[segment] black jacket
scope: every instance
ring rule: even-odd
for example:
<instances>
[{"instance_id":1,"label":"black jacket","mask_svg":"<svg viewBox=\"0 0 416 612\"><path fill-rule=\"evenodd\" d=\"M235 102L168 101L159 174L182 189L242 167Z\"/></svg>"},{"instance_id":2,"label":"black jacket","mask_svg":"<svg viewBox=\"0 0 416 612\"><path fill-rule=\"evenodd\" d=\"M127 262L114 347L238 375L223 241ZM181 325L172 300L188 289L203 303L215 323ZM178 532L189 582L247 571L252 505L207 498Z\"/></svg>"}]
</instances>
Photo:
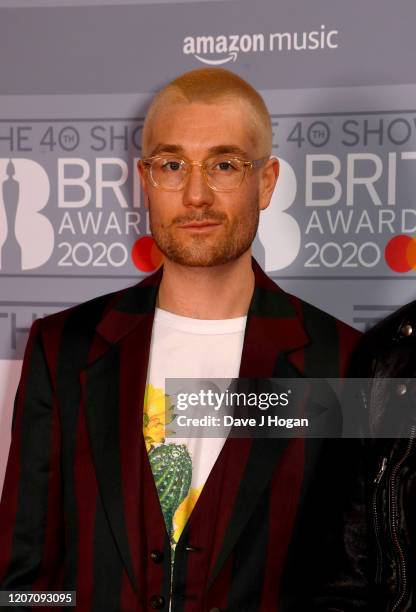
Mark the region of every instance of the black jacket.
<instances>
[{"instance_id":1,"label":"black jacket","mask_svg":"<svg viewBox=\"0 0 416 612\"><path fill-rule=\"evenodd\" d=\"M363 382L361 397L368 428L363 473L366 501L365 515L368 528L368 558L367 563L368 581L372 591L370 609L379 612L405 612L416 610L416 380L416 301L399 310L376 326L365 335L356 363L356 375L369 378ZM362 525L364 513L360 518ZM349 522L354 520L350 515Z\"/></svg>"}]
</instances>

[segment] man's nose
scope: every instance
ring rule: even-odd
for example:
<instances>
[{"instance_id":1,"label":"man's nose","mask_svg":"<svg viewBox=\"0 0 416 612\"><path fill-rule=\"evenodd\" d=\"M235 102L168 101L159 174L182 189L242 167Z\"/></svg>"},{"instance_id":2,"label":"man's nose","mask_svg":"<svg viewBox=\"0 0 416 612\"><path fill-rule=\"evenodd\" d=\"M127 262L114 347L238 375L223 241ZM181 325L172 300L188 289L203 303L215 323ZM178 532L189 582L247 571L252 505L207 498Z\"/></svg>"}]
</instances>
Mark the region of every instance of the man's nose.
<instances>
[{"instance_id":1,"label":"man's nose","mask_svg":"<svg viewBox=\"0 0 416 612\"><path fill-rule=\"evenodd\" d=\"M203 173L202 167L194 164L191 168L189 176L183 192L183 202L185 206L190 206L199 207L212 205L215 196L213 190L208 186Z\"/></svg>"}]
</instances>

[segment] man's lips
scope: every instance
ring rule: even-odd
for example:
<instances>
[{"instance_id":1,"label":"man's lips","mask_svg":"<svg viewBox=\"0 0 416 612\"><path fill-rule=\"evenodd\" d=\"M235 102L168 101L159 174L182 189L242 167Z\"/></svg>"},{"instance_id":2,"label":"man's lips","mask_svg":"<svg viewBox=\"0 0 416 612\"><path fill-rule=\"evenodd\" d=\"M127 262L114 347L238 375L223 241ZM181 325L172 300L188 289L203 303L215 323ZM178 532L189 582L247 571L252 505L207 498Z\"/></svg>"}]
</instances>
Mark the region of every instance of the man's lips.
<instances>
[{"instance_id":1,"label":"man's lips","mask_svg":"<svg viewBox=\"0 0 416 612\"><path fill-rule=\"evenodd\" d=\"M182 223L179 227L182 229L206 229L212 227L216 227L220 225L220 222L216 221L204 221L196 222L198 221L193 221L183 224Z\"/></svg>"}]
</instances>

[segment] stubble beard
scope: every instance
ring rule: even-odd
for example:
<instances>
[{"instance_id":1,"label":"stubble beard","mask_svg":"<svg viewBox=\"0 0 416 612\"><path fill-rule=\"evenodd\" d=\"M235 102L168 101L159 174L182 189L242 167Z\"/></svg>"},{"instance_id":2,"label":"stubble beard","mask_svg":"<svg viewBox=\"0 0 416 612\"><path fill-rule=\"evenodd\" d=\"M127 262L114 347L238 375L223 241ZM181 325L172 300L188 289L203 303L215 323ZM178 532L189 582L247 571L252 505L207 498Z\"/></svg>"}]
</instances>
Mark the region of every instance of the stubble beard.
<instances>
[{"instance_id":1,"label":"stubble beard","mask_svg":"<svg viewBox=\"0 0 416 612\"><path fill-rule=\"evenodd\" d=\"M255 237L259 221L259 210L256 200L246 211L231 223L225 214L208 211L197 215L176 217L167 227L156 222L152 213L152 206L149 202L150 229L156 244L165 257L173 262L184 266L197 267L211 267L225 264L235 260L245 253L250 247ZM216 221L222 224L219 230L220 237L214 242L210 236L206 237L202 234L195 234L186 236L181 240L177 233L188 231L179 229L175 226L193 221Z\"/></svg>"}]
</instances>

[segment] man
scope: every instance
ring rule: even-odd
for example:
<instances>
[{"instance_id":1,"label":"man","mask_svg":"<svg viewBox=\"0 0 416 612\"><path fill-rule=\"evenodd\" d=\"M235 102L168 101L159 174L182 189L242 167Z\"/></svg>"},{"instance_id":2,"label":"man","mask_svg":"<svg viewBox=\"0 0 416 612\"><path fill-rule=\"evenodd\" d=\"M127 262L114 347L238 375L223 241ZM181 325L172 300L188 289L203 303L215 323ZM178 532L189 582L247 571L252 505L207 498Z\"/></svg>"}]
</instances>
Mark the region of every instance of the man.
<instances>
[{"instance_id":1,"label":"man","mask_svg":"<svg viewBox=\"0 0 416 612\"><path fill-rule=\"evenodd\" d=\"M35 322L28 343L14 415L13 435L0 514L0 574L2 589L76 589L78 610L103 612L160 609L188 612L306 610L302 602L320 569L321 553L331 521L339 522L338 507L347 484L340 454L331 446L313 440L232 438L222 441L189 439L179 445L165 437L165 427L174 421L170 406L165 412L165 377L221 378L314 377L342 377L358 335L356 331L278 288L251 257L251 245L256 233L260 211L268 206L278 175L278 161L271 157L272 134L269 114L259 93L237 76L220 68L188 72L165 87L152 102L143 129L143 158L138 166L154 241L165 256L163 268L134 287L93 301Z\"/></svg>"}]
</instances>

